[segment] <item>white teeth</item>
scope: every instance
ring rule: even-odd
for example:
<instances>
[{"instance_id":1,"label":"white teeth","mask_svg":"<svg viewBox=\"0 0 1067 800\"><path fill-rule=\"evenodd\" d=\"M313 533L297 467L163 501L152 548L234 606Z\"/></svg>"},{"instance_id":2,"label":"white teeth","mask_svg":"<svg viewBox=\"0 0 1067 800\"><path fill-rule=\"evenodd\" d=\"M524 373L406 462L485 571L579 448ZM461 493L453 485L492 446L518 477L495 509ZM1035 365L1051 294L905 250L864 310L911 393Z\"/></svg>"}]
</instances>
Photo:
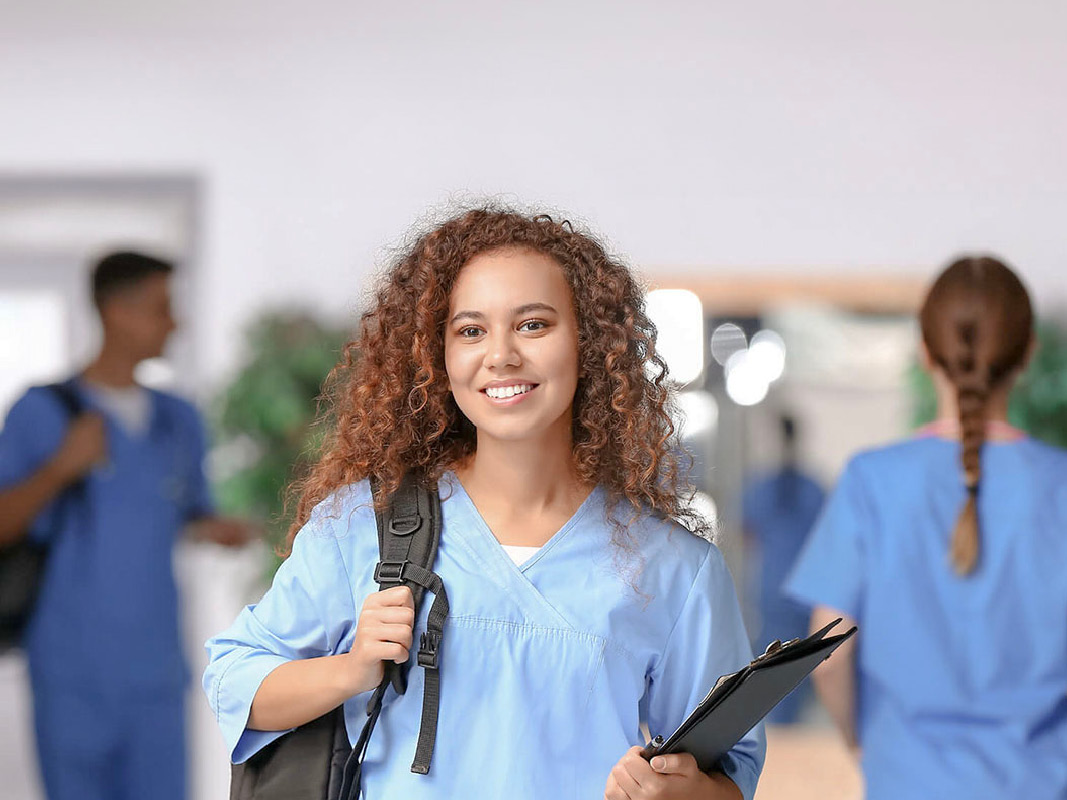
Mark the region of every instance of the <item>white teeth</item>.
<instances>
[{"instance_id":1,"label":"white teeth","mask_svg":"<svg viewBox=\"0 0 1067 800\"><path fill-rule=\"evenodd\" d=\"M531 390L533 386L529 384L522 384L503 387L487 387L485 391L488 396L497 399L506 399L514 396L518 394L523 394Z\"/></svg>"}]
</instances>

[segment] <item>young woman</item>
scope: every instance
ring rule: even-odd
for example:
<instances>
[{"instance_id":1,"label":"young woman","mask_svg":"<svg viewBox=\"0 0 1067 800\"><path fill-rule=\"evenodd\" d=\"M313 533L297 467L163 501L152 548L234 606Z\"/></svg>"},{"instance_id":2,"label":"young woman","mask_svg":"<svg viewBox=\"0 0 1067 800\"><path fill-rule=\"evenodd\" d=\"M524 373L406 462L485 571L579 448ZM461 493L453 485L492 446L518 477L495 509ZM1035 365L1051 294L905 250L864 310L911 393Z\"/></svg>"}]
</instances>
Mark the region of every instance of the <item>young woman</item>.
<instances>
[{"instance_id":1,"label":"young woman","mask_svg":"<svg viewBox=\"0 0 1067 800\"><path fill-rule=\"evenodd\" d=\"M925 361L939 391L938 421L907 441L857 456L847 467L790 581L791 594L815 607L813 627L839 615L859 624L858 642L815 671L816 688L846 738L859 752L869 800L906 797L945 798L1066 797L1067 789L1067 453L1028 438L1006 422L1008 395L1033 346L1032 311L1027 292L1015 274L999 261L986 257L961 259L947 268L931 287L920 314Z\"/></svg>"},{"instance_id":2,"label":"young woman","mask_svg":"<svg viewBox=\"0 0 1067 800\"><path fill-rule=\"evenodd\" d=\"M350 737L355 742L385 661L406 662L426 623L430 597L416 620L406 587L378 591L372 575L379 556L373 505L389 495L407 472L438 482L444 526L434 569L444 582L450 605L440 657L440 714L430 774L412 774L410 767L421 722L423 670L412 668L406 694L386 693L384 711L370 740L362 775L363 797L656 798L752 798L764 755L762 729L752 731L720 762L721 772L701 774L690 755L641 760L641 722L665 736L674 730L722 674L737 670L752 658L731 580L718 549L678 524L695 524L677 484L664 364L654 350L654 330L643 312L642 294L628 270L591 237L546 217L477 209L450 220L418 240L388 273L338 374L335 426L321 460L303 486L291 553L262 602L243 611L232 627L208 643L211 662L203 681L235 763L240 762L283 733L343 703ZM370 477L381 485L381 497L371 498Z\"/></svg>"}]
</instances>

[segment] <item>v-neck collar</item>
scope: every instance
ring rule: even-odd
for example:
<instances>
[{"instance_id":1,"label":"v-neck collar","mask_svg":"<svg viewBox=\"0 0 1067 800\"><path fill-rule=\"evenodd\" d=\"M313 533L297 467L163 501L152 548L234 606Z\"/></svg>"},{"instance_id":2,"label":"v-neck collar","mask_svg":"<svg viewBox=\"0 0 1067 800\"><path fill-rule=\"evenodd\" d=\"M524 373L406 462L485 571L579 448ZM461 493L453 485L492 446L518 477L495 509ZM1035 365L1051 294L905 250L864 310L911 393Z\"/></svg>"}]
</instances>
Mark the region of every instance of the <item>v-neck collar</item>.
<instances>
[{"instance_id":1,"label":"v-neck collar","mask_svg":"<svg viewBox=\"0 0 1067 800\"><path fill-rule=\"evenodd\" d=\"M77 375L73 382L84 406L103 416L105 420L109 430L116 432L122 439L137 445L145 444L153 439L160 420L160 411L158 399L155 391L147 387L141 387L146 394L148 406L148 416L145 428L141 431L136 432L129 430L123 422L116 416L112 410L102 403L91 385L82 375Z\"/></svg>"},{"instance_id":2,"label":"v-neck collar","mask_svg":"<svg viewBox=\"0 0 1067 800\"><path fill-rule=\"evenodd\" d=\"M445 477L457 499L467 508L475 523L471 537L477 539L484 553L491 554L493 559L525 577L525 573L568 537L594 504L600 493L600 487L596 486L582 502L571 517L529 558L520 565L515 563L494 534L460 480L454 472L448 472Z\"/></svg>"}]
</instances>

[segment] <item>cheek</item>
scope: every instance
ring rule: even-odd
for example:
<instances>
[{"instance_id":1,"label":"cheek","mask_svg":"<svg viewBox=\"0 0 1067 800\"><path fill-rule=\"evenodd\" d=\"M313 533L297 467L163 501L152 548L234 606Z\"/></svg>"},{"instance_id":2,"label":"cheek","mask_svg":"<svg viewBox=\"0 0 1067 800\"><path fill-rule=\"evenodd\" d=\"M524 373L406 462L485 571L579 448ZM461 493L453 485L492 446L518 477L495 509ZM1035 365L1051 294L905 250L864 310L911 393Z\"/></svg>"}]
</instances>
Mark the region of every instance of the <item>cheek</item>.
<instances>
[{"instance_id":1,"label":"cheek","mask_svg":"<svg viewBox=\"0 0 1067 800\"><path fill-rule=\"evenodd\" d=\"M464 353L455 347L446 345L444 355L444 361L446 376L446 382L450 391L454 391L454 385L461 385L465 371L465 362Z\"/></svg>"},{"instance_id":2,"label":"cheek","mask_svg":"<svg viewBox=\"0 0 1067 800\"><path fill-rule=\"evenodd\" d=\"M554 354L554 361L556 365L557 378L569 381L577 381L580 371L580 355L578 351L577 342L573 341L562 347Z\"/></svg>"}]
</instances>

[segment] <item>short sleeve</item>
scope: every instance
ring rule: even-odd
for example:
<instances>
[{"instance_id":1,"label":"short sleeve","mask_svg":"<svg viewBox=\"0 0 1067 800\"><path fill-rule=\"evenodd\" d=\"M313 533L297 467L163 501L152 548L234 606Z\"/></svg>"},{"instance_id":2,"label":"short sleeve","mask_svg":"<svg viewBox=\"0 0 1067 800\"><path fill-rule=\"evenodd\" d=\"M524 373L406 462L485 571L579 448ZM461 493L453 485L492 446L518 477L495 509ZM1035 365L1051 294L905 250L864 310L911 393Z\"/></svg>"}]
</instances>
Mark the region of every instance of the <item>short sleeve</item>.
<instances>
[{"instance_id":1,"label":"short sleeve","mask_svg":"<svg viewBox=\"0 0 1067 800\"><path fill-rule=\"evenodd\" d=\"M11 408L0 431L0 489L10 488L28 479L52 457L60 446L67 424L66 414L57 401L51 401L43 389L35 388L23 395ZM45 540L59 523L62 505L59 496L50 502L39 512L30 525L30 536L39 541Z\"/></svg>"},{"instance_id":2,"label":"short sleeve","mask_svg":"<svg viewBox=\"0 0 1067 800\"><path fill-rule=\"evenodd\" d=\"M862 592L866 577L863 538L872 523L872 516L857 464L854 460L848 465L816 523L793 570L784 587L785 594L809 606L827 606L858 619L861 610Z\"/></svg>"},{"instance_id":3,"label":"short sleeve","mask_svg":"<svg viewBox=\"0 0 1067 800\"><path fill-rule=\"evenodd\" d=\"M720 676L735 672L751 662L752 654L732 579L719 550L710 544L708 552L697 574L684 605L668 638L662 655L655 663L649 677L648 724L652 734L668 735L694 710ZM721 767L740 789L746 800L753 797L765 757L766 745L761 723L746 734L722 760Z\"/></svg>"},{"instance_id":4,"label":"short sleeve","mask_svg":"<svg viewBox=\"0 0 1067 800\"><path fill-rule=\"evenodd\" d=\"M314 516L295 538L292 554L280 567L270 588L258 604L245 608L230 628L209 640L206 645L209 662L203 678L203 685L234 763L241 763L286 731L265 732L248 729L247 724L253 699L265 677L281 664L294 660L332 655L346 650L355 631L356 614L350 583L333 530Z\"/></svg>"},{"instance_id":5,"label":"short sleeve","mask_svg":"<svg viewBox=\"0 0 1067 800\"><path fill-rule=\"evenodd\" d=\"M215 514L215 506L209 482L205 470L205 464L207 449L207 438L202 420L199 414L194 408L190 407L190 435L189 439L192 450L192 456L190 464L190 474L187 479L188 491L184 513L187 522Z\"/></svg>"}]
</instances>

